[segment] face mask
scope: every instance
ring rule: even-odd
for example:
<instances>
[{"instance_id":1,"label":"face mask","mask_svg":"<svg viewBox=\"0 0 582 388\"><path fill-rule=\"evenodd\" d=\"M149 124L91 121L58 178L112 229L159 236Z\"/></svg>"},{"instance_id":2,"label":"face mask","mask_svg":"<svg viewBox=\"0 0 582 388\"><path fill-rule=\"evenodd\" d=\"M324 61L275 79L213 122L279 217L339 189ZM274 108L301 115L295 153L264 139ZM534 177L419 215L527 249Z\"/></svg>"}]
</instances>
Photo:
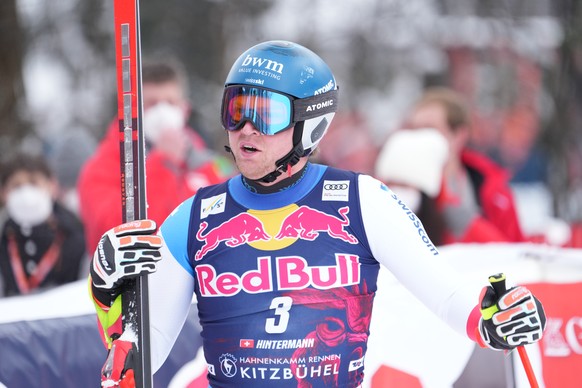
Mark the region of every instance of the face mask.
<instances>
[{"instance_id":1,"label":"face mask","mask_svg":"<svg viewBox=\"0 0 582 388\"><path fill-rule=\"evenodd\" d=\"M14 221L22 227L32 227L40 224L47 220L52 211L53 203L50 193L46 190L30 184L25 184L13 190L7 195L6 208L9 215Z\"/></svg>"},{"instance_id":2,"label":"face mask","mask_svg":"<svg viewBox=\"0 0 582 388\"><path fill-rule=\"evenodd\" d=\"M185 127L185 116L183 110L173 105L166 103L160 103L148 109L144 114L144 119L143 123L144 129L144 135L146 140L155 145L164 133L169 132L179 132Z\"/></svg>"},{"instance_id":3,"label":"face mask","mask_svg":"<svg viewBox=\"0 0 582 388\"><path fill-rule=\"evenodd\" d=\"M390 186L391 189L398 197L411 211L416 212L420 209L421 202L422 196L420 191L416 189L408 187L400 186Z\"/></svg>"}]
</instances>

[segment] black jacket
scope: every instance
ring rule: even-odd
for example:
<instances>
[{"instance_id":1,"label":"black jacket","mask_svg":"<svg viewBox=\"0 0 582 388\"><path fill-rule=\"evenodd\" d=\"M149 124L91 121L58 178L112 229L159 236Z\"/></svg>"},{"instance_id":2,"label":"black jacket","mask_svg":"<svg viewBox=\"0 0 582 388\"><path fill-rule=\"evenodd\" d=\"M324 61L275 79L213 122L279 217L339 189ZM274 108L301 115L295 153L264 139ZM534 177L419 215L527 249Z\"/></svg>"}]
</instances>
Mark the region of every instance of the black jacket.
<instances>
[{"instance_id":1,"label":"black jacket","mask_svg":"<svg viewBox=\"0 0 582 388\"><path fill-rule=\"evenodd\" d=\"M21 230L20 226L5 215L4 220L0 225L1 230L0 241L0 296L12 296L22 294L17 282L15 273L9 253L9 235L14 236L22 267L28 279L55 240L59 235L62 243L58 244L58 258L47 274L43 277L37 287L33 287L30 292L42 290L78 280L81 276L80 269L85 267L83 261L87 259L83 225L76 215L59 204L55 203L51 217L48 221L29 230Z\"/></svg>"}]
</instances>

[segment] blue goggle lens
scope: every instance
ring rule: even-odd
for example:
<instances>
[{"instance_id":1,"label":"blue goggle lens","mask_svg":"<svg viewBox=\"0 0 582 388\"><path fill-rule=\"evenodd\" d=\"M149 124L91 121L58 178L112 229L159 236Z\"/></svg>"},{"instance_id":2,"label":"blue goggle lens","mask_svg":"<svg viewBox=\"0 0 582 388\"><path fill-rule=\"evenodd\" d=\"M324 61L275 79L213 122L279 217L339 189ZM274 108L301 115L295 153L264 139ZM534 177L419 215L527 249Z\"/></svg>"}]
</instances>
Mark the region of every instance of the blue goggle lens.
<instances>
[{"instance_id":1,"label":"blue goggle lens","mask_svg":"<svg viewBox=\"0 0 582 388\"><path fill-rule=\"evenodd\" d=\"M222 104L222 123L225 129L231 131L240 129L246 121L251 122L260 133L268 135L273 135L291 127L293 123L292 119L293 115L293 102L290 96L257 87L241 86L230 86L225 89Z\"/></svg>"}]
</instances>

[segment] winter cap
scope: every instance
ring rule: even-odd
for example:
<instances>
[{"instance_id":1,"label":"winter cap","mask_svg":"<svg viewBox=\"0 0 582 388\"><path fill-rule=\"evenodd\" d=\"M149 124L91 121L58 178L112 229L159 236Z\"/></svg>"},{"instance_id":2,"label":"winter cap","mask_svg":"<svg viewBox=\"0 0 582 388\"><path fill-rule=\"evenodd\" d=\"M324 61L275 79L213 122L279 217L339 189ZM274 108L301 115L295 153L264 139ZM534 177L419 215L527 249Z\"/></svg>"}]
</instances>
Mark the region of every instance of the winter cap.
<instances>
[{"instance_id":1,"label":"winter cap","mask_svg":"<svg viewBox=\"0 0 582 388\"><path fill-rule=\"evenodd\" d=\"M438 130L429 128L411 130L407 129L399 130L390 135L383 147L377 159L375 169L377 178L388 183L395 183L411 186L418 189L431 197L435 197L440 191L443 169L447 159L449 149L447 140Z\"/></svg>"}]
</instances>

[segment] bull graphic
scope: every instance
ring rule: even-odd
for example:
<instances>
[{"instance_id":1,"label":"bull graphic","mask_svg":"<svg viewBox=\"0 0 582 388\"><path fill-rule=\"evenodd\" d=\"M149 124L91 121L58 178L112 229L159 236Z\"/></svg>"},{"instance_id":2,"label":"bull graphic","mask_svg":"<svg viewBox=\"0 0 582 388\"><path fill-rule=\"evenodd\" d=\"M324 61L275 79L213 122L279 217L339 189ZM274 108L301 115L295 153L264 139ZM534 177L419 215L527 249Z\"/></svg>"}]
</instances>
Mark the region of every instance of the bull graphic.
<instances>
[{"instance_id":1,"label":"bull graphic","mask_svg":"<svg viewBox=\"0 0 582 388\"><path fill-rule=\"evenodd\" d=\"M341 207L338 211L342 217L342 219L336 217L306 206L301 206L283 220L281 228L274 239L280 240L284 238L298 238L314 241L319 235L321 231L334 238L342 240L352 244L358 244L357 238L343 229L350 223L346 215L349 213L349 207Z\"/></svg>"},{"instance_id":2,"label":"bull graphic","mask_svg":"<svg viewBox=\"0 0 582 388\"><path fill-rule=\"evenodd\" d=\"M235 247L250 242L261 240L269 241L272 237L266 233L263 223L257 218L248 213L241 213L209 231L205 235L204 233L208 226L206 221L202 222L196 235L196 238L205 244L195 253L195 260L199 261L210 251L214 250L223 241L229 247Z\"/></svg>"}]
</instances>

